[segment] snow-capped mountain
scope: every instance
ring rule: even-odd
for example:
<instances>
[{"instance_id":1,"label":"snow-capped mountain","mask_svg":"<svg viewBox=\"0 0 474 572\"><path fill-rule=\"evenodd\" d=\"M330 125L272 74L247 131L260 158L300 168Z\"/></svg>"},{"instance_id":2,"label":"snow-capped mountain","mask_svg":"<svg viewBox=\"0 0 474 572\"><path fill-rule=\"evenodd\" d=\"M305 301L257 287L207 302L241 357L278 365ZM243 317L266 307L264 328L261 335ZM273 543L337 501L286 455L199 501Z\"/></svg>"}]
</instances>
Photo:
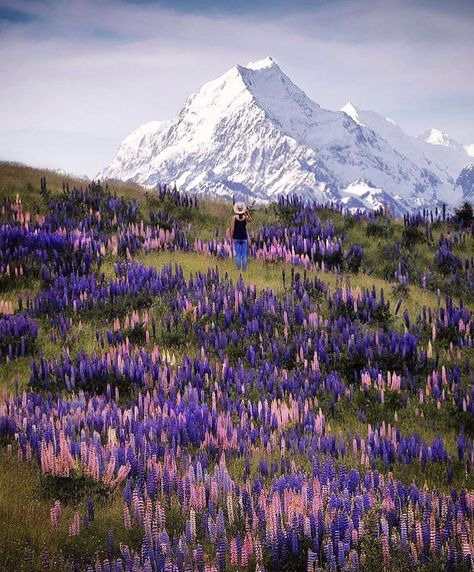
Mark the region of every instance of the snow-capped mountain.
<instances>
[{"instance_id":1,"label":"snow-capped mountain","mask_svg":"<svg viewBox=\"0 0 474 572\"><path fill-rule=\"evenodd\" d=\"M360 112L353 106L338 112L324 109L314 102L288 78L270 57L244 66L236 65L218 78L205 84L195 93L190 96L175 117L168 121L153 121L138 128L123 141L114 159L99 177L129 180L152 186L162 182L175 182L179 188L191 192L222 196L238 195L268 201L282 194L296 194L321 201L346 199L347 204L357 201L366 205L390 201L395 211L404 212L409 208L431 205L439 198L453 205L457 199L453 190L455 177L447 173L447 167L434 162L419 149L420 141L406 135L393 121L369 112Z\"/></svg>"}]
</instances>

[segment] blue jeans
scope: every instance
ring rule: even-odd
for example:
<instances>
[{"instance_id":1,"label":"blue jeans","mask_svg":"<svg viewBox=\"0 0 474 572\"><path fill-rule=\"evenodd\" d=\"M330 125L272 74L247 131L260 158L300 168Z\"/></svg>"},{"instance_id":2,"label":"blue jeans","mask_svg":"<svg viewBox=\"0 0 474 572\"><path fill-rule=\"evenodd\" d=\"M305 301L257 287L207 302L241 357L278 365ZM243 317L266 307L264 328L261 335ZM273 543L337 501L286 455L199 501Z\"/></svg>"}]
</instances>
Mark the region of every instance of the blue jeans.
<instances>
[{"instance_id":1,"label":"blue jeans","mask_svg":"<svg viewBox=\"0 0 474 572\"><path fill-rule=\"evenodd\" d=\"M233 240L234 246L234 252L237 269L245 271L247 267L247 240L235 239Z\"/></svg>"}]
</instances>

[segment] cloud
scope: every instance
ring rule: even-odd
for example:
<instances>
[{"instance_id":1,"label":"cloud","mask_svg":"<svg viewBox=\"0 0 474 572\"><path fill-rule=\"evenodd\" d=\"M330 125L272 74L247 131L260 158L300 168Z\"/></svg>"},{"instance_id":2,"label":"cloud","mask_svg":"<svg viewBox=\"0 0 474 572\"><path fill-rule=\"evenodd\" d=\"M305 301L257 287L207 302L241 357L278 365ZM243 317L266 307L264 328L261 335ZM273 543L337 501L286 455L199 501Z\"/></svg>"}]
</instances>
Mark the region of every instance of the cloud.
<instances>
[{"instance_id":1,"label":"cloud","mask_svg":"<svg viewBox=\"0 0 474 572\"><path fill-rule=\"evenodd\" d=\"M472 75L474 18L468 2L451 3L391 0L381 3L374 0L321 2L298 2L297 9L288 10L288 2L258 3L226 4L207 1L189 2L113 2L109 0L37 1L20 0L2 5L25 16L0 22L0 158L11 142L20 152L29 132L34 143L26 146L20 161L38 161L41 137L48 137L48 152L54 157L56 143L58 161L65 162L65 146L69 151L68 165L77 165L76 172L92 175L111 159L121 139L141 122L173 116L189 94L233 65L272 55L283 70L319 104L336 109L350 99L360 106L389 115L414 134L432 126L438 126L463 142L474 142L474 80Z\"/></svg>"},{"instance_id":2,"label":"cloud","mask_svg":"<svg viewBox=\"0 0 474 572\"><path fill-rule=\"evenodd\" d=\"M31 21L34 18L26 12L9 7L2 7L0 4L0 26L13 23L23 23Z\"/></svg>"}]
</instances>

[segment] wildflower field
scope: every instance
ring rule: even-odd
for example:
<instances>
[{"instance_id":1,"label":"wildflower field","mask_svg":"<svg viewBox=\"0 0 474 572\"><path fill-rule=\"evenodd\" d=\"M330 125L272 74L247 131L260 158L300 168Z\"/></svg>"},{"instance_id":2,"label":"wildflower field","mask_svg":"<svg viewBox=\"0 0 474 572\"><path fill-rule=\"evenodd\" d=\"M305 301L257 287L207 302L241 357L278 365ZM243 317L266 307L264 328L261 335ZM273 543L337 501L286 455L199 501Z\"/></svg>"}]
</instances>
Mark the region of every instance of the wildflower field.
<instances>
[{"instance_id":1,"label":"wildflower field","mask_svg":"<svg viewBox=\"0 0 474 572\"><path fill-rule=\"evenodd\" d=\"M249 242L249 269L242 277L234 267L228 233L231 204L188 196L165 186L150 191L131 185L89 183L2 162L0 174L0 568L8 571L176 572L472 570L474 558L474 228L472 220L435 210L397 220L379 213L349 215L336 206L307 204L292 198L254 209Z\"/></svg>"}]
</instances>

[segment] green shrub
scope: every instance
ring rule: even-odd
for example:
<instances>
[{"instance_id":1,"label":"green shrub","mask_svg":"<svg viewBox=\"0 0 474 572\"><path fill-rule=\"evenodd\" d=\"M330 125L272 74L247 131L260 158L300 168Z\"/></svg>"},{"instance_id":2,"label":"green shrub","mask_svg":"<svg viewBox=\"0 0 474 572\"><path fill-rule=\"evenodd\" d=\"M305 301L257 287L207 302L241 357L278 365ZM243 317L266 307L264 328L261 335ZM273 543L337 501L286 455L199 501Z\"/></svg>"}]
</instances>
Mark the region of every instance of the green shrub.
<instances>
[{"instance_id":1,"label":"green shrub","mask_svg":"<svg viewBox=\"0 0 474 572\"><path fill-rule=\"evenodd\" d=\"M53 499L57 499L65 503L71 503L75 504L89 497L96 497L107 498L110 493L110 489L105 486L104 484L78 472L73 472L69 477L50 475L42 476L40 482L40 488L39 493L42 498Z\"/></svg>"}]
</instances>

